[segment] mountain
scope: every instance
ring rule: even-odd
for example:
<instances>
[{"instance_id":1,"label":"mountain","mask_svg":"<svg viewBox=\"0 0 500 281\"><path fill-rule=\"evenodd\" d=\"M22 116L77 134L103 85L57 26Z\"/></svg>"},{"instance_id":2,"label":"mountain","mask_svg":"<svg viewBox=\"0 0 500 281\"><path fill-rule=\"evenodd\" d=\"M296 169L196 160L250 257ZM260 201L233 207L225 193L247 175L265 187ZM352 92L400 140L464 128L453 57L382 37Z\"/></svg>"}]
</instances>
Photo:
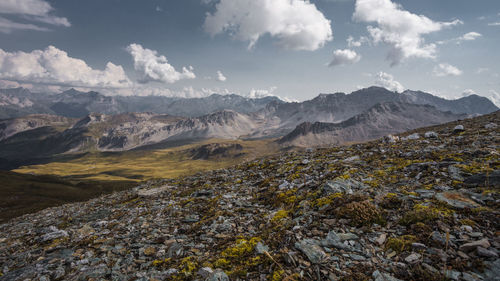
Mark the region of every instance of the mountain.
<instances>
[{"instance_id":1,"label":"mountain","mask_svg":"<svg viewBox=\"0 0 500 281\"><path fill-rule=\"evenodd\" d=\"M32 114L50 114L73 118L81 118L91 113L112 114L117 114L131 112L148 112L188 117L196 117L224 110L232 110L243 113L255 112L264 108L268 104L272 102L279 104L284 102L276 97L248 98L233 94L229 95L213 94L207 97L199 98L185 98L154 96L106 96L95 91L83 92L73 89L68 90L58 94L32 93L28 90L23 88L0 89L0 119L14 118Z\"/></svg>"},{"instance_id":2,"label":"mountain","mask_svg":"<svg viewBox=\"0 0 500 281\"><path fill-rule=\"evenodd\" d=\"M448 100L422 92L417 92L407 91L401 94L379 87L370 87L353 92L350 94L341 93L329 94L321 94L314 99L298 103L270 103L265 109L255 113L258 117L268 121L268 127L279 127L281 133L293 130L298 125L304 122L319 122L338 123L360 114L377 104L387 102L396 102L414 104L430 105L441 111L450 111L456 114L487 114L499 110L491 101L486 98L475 95L468 96L457 100Z\"/></svg>"},{"instance_id":3,"label":"mountain","mask_svg":"<svg viewBox=\"0 0 500 281\"><path fill-rule=\"evenodd\" d=\"M343 144L351 142L360 142L379 138L389 134L399 133L420 127L440 124L467 117L465 114L456 114L449 112L443 112L430 105L423 105L409 104L397 102L390 102L386 103L380 103L372 107L366 111L347 120L339 123L333 123L317 122L313 123L307 122L301 124L293 131L279 140L278 142L283 145L303 146L307 147L316 146L323 146Z\"/></svg>"},{"instance_id":4,"label":"mountain","mask_svg":"<svg viewBox=\"0 0 500 281\"><path fill-rule=\"evenodd\" d=\"M176 142L183 143L212 138L229 139L237 139L250 133L258 128L258 124L247 115L233 111L225 110L198 117L189 118L149 113L126 113L114 115L97 114L93 113L79 120L56 116L33 115L16 119L5 120L0 123L0 136L4 136L0 141L0 168L18 166L20 160L25 164L35 162L56 155L76 153L83 153L91 151L122 151Z\"/></svg>"},{"instance_id":5,"label":"mountain","mask_svg":"<svg viewBox=\"0 0 500 281\"><path fill-rule=\"evenodd\" d=\"M416 104L429 104L442 111L450 111L455 113L478 114L487 114L498 109L491 101L486 98L475 95L468 96L455 100L448 100L420 91L406 91L400 94L380 87L370 87L347 94L343 93L327 94L321 94L315 98L304 102L287 103L276 97L248 98L233 94L229 95L213 94L207 97L199 98L186 98L155 96L106 96L94 91L86 92L71 89L58 94L33 93L26 89L21 88L9 89L0 89L0 119L14 118L32 114L50 114L73 118L81 118L93 113L99 113L109 115L132 112L147 112L186 117L197 117L224 110L231 110L245 114L254 114L254 118L264 120L269 124L265 127L275 128L275 135L287 133L302 122L340 122L359 114L378 103L385 102L400 102ZM269 135L269 133L260 133L260 135Z\"/></svg>"}]
</instances>

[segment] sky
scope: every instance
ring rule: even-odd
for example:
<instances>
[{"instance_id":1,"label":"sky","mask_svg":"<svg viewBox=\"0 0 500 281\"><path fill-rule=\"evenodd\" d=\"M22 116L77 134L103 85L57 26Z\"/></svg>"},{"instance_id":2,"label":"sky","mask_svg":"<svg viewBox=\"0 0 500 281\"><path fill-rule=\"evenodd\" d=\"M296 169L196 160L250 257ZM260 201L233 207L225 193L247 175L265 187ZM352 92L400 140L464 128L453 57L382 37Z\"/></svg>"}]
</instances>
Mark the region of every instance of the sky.
<instances>
[{"instance_id":1,"label":"sky","mask_svg":"<svg viewBox=\"0 0 500 281\"><path fill-rule=\"evenodd\" d=\"M71 87L84 90L95 90L110 95L158 95L195 97L218 93L222 94L235 93L251 97L274 95L291 100L311 99L321 93L350 92L376 84L401 93L404 89L420 90L451 99L475 93L489 98L500 106L500 1L496 0L279 0L6 0L0 0L0 88L21 86L37 91L58 92Z\"/></svg>"}]
</instances>

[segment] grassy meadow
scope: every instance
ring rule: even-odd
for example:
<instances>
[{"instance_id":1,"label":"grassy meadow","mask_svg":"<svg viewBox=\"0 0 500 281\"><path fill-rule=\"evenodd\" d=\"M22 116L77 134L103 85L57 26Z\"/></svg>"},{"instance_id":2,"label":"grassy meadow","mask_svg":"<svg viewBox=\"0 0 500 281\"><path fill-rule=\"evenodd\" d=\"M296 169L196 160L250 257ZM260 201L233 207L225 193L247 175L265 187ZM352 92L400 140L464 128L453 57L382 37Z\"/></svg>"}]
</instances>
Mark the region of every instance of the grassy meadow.
<instances>
[{"instance_id":1,"label":"grassy meadow","mask_svg":"<svg viewBox=\"0 0 500 281\"><path fill-rule=\"evenodd\" d=\"M244 161L272 154L278 151L278 146L271 140L217 140L213 139L198 143L162 149L150 150L138 150L122 152L95 152L89 153L79 158L63 162L54 162L46 164L26 166L13 170L18 173L40 175L52 175L90 180L105 181L133 181L138 182L151 179L170 178L193 174L197 172L228 167ZM238 154L204 160L193 160L191 156L190 151L205 144L211 143L234 144L240 144L243 148Z\"/></svg>"}]
</instances>

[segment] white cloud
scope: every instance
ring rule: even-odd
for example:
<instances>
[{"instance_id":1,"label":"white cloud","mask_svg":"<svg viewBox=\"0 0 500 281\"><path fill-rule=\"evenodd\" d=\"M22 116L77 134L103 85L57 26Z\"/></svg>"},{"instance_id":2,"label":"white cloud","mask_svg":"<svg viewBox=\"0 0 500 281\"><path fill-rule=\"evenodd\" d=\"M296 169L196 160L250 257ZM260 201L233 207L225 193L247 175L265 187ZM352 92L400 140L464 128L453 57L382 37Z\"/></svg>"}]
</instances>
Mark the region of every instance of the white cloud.
<instances>
[{"instance_id":1,"label":"white cloud","mask_svg":"<svg viewBox=\"0 0 500 281\"><path fill-rule=\"evenodd\" d=\"M53 13L54 9L47 1L43 0L2 0L0 3L0 14L8 14L21 16L25 19L52 25L69 27L71 25L67 18L54 16ZM7 20L4 17L1 24L3 26L0 31L5 32L9 32L22 29L30 30L47 31L48 29L29 24L18 23Z\"/></svg>"},{"instance_id":2,"label":"white cloud","mask_svg":"<svg viewBox=\"0 0 500 281\"><path fill-rule=\"evenodd\" d=\"M249 49L253 48L259 39L261 37L267 34L277 41L278 45L286 49L299 50L307 50L312 51L317 49L323 47L325 43L333 39L330 21L317 9L315 5L307 0L222 0L216 5L214 14L207 14L204 25L205 31L214 36L221 33L227 32L235 39L249 42Z\"/></svg>"},{"instance_id":3,"label":"white cloud","mask_svg":"<svg viewBox=\"0 0 500 281\"><path fill-rule=\"evenodd\" d=\"M29 53L19 51L15 52L6 52L0 48L0 79L39 84L65 85L98 88L118 88L129 87L131 84L122 67L108 62L104 70L96 70L87 65L84 60L69 57L67 53L53 46L49 46L44 50L35 50Z\"/></svg>"},{"instance_id":4,"label":"white cloud","mask_svg":"<svg viewBox=\"0 0 500 281\"><path fill-rule=\"evenodd\" d=\"M273 94L276 90L278 88L274 86L267 89L251 89L251 90L247 95L247 97L252 98L261 98L269 96L276 96Z\"/></svg>"},{"instance_id":5,"label":"white cloud","mask_svg":"<svg viewBox=\"0 0 500 281\"><path fill-rule=\"evenodd\" d=\"M164 11L163 10L160 6L157 5L155 9L155 11L160 12Z\"/></svg>"},{"instance_id":6,"label":"white cloud","mask_svg":"<svg viewBox=\"0 0 500 281\"><path fill-rule=\"evenodd\" d=\"M481 67L479 68L477 68L475 72L477 73L475 74L482 74L489 71L490 70L489 68Z\"/></svg>"},{"instance_id":7,"label":"white cloud","mask_svg":"<svg viewBox=\"0 0 500 281\"><path fill-rule=\"evenodd\" d=\"M475 91L471 89L467 89L463 91L462 96L463 97L469 96L472 95L477 95L476 91Z\"/></svg>"},{"instance_id":8,"label":"white cloud","mask_svg":"<svg viewBox=\"0 0 500 281\"><path fill-rule=\"evenodd\" d=\"M500 26L500 22L491 22L493 23L488 23L488 26Z\"/></svg>"},{"instance_id":9,"label":"white cloud","mask_svg":"<svg viewBox=\"0 0 500 281\"><path fill-rule=\"evenodd\" d=\"M471 41L476 39L482 36L483 35L477 32L469 32L458 38L458 40L465 41Z\"/></svg>"},{"instance_id":10,"label":"white cloud","mask_svg":"<svg viewBox=\"0 0 500 281\"><path fill-rule=\"evenodd\" d=\"M369 42L369 39L366 37L362 36L357 40L355 40L353 36L349 36L346 40L348 44L348 47L359 47L363 45L364 44Z\"/></svg>"},{"instance_id":11,"label":"white cloud","mask_svg":"<svg viewBox=\"0 0 500 281\"><path fill-rule=\"evenodd\" d=\"M360 22L372 22L377 24L377 26L368 26L367 30L375 43L385 43L392 47L387 56L393 66L404 60L412 57L419 58L435 58L436 54L436 44L426 44L423 35L439 31L444 28L462 23L461 21L457 20L450 22L437 22L430 19L425 16L413 14L403 9L401 5L394 3L390 0L357 0L355 6L355 11L353 15L353 19Z\"/></svg>"},{"instance_id":12,"label":"white cloud","mask_svg":"<svg viewBox=\"0 0 500 281\"><path fill-rule=\"evenodd\" d=\"M126 49L131 55L133 58L135 70L143 77L138 81L141 83L147 83L153 81L168 83L173 83L182 79L193 79L197 77L193 72L193 67L191 66L182 68L182 72L178 72L173 66L169 64L167 58L162 55L158 55L157 51L144 48L139 44L134 44L129 45Z\"/></svg>"},{"instance_id":13,"label":"white cloud","mask_svg":"<svg viewBox=\"0 0 500 281\"><path fill-rule=\"evenodd\" d=\"M462 75L463 72L461 70L454 66L446 63L441 63L436 66L435 66L433 70L433 74L438 77L451 76L458 76Z\"/></svg>"},{"instance_id":14,"label":"white cloud","mask_svg":"<svg viewBox=\"0 0 500 281\"><path fill-rule=\"evenodd\" d=\"M482 37L482 34L481 34L477 32L469 32L459 37L447 40L435 42L438 44L444 44L452 42L457 42L455 43L459 44L464 41L472 41L477 39L478 38Z\"/></svg>"},{"instance_id":15,"label":"white cloud","mask_svg":"<svg viewBox=\"0 0 500 281\"><path fill-rule=\"evenodd\" d=\"M217 75L215 79L216 80L222 82L226 81L227 79L221 71L217 71Z\"/></svg>"},{"instance_id":16,"label":"white cloud","mask_svg":"<svg viewBox=\"0 0 500 281\"><path fill-rule=\"evenodd\" d=\"M405 89L402 84L395 80L393 76L390 74L384 72L380 72L376 74L376 77L375 84L383 87L387 89L392 91L401 92L405 90Z\"/></svg>"},{"instance_id":17,"label":"white cloud","mask_svg":"<svg viewBox=\"0 0 500 281\"><path fill-rule=\"evenodd\" d=\"M491 99L496 105L500 107L500 93L494 90L490 90L488 93L487 97Z\"/></svg>"},{"instance_id":18,"label":"white cloud","mask_svg":"<svg viewBox=\"0 0 500 281\"><path fill-rule=\"evenodd\" d=\"M49 29L32 24L18 23L5 18L0 16L0 32L7 33L11 33L12 31L19 30L26 30L45 31L49 31Z\"/></svg>"},{"instance_id":19,"label":"white cloud","mask_svg":"<svg viewBox=\"0 0 500 281\"><path fill-rule=\"evenodd\" d=\"M361 58L361 56L354 51L349 49L346 49L342 50L335 50L333 54L333 58L331 62L330 61L329 66L343 65L352 64L359 62Z\"/></svg>"}]
</instances>

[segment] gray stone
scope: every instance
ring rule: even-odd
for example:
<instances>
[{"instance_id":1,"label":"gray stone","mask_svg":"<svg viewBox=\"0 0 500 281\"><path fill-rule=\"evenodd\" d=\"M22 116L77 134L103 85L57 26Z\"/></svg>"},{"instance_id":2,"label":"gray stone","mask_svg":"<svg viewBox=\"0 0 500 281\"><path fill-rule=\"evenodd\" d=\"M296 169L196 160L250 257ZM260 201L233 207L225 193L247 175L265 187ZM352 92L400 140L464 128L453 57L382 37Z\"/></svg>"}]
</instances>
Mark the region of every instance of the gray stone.
<instances>
[{"instance_id":1,"label":"gray stone","mask_svg":"<svg viewBox=\"0 0 500 281\"><path fill-rule=\"evenodd\" d=\"M143 197L153 197L166 191L173 188L172 187L167 185L166 185L156 188L148 189L142 189L137 192L137 195Z\"/></svg>"},{"instance_id":2,"label":"gray stone","mask_svg":"<svg viewBox=\"0 0 500 281\"><path fill-rule=\"evenodd\" d=\"M474 250L479 247L482 247L486 249L490 247L490 244L487 238L479 240L461 245L459 249L464 252L469 252Z\"/></svg>"},{"instance_id":3,"label":"gray stone","mask_svg":"<svg viewBox=\"0 0 500 281\"><path fill-rule=\"evenodd\" d=\"M324 262L326 260L327 256L326 254L319 245L320 243L319 241L312 239L305 239L301 241L296 243L295 242L295 247L304 253L312 263L317 264Z\"/></svg>"},{"instance_id":4,"label":"gray stone","mask_svg":"<svg viewBox=\"0 0 500 281\"><path fill-rule=\"evenodd\" d=\"M445 270L444 273L445 277L446 277L452 280L459 280L459 279L461 275L461 273L457 271L453 270Z\"/></svg>"},{"instance_id":5,"label":"gray stone","mask_svg":"<svg viewBox=\"0 0 500 281\"><path fill-rule=\"evenodd\" d=\"M348 245L343 243L341 239L337 234L335 231L330 231L327 235L327 237L321 241L321 245L327 247L333 247L339 249L350 250L353 248L352 247Z\"/></svg>"},{"instance_id":6,"label":"gray stone","mask_svg":"<svg viewBox=\"0 0 500 281\"><path fill-rule=\"evenodd\" d=\"M209 267L202 267L204 268L199 269L197 273L204 279L208 278L210 275L214 273L214 271Z\"/></svg>"},{"instance_id":7,"label":"gray stone","mask_svg":"<svg viewBox=\"0 0 500 281\"><path fill-rule=\"evenodd\" d=\"M225 272L221 270L217 270L209 276L206 280L207 281L231 281Z\"/></svg>"},{"instance_id":8,"label":"gray stone","mask_svg":"<svg viewBox=\"0 0 500 281\"><path fill-rule=\"evenodd\" d=\"M421 257L421 255L417 253L413 253L411 254L405 258L405 260L406 262L411 264L415 263L419 261Z\"/></svg>"},{"instance_id":9,"label":"gray stone","mask_svg":"<svg viewBox=\"0 0 500 281\"><path fill-rule=\"evenodd\" d=\"M480 207L480 205L468 198L463 194L458 192L451 191L449 192L444 192L436 194L435 198L439 201L446 203L451 206L459 209L470 208L475 208Z\"/></svg>"},{"instance_id":10,"label":"gray stone","mask_svg":"<svg viewBox=\"0 0 500 281\"><path fill-rule=\"evenodd\" d=\"M372 277L373 277L375 281L401 281L401 280L394 277L389 274L380 272L381 271L377 270L373 272Z\"/></svg>"},{"instance_id":11,"label":"gray stone","mask_svg":"<svg viewBox=\"0 0 500 281\"><path fill-rule=\"evenodd\" d=\"M495 252L484 248L480 246L478 246L476 250L478 255L483 257L492 258L497 258L498 256L499 255Z\"/></svg>"},{"instance_id":12,"label":"gray stone","mask_svg":"<svg viewBox=\"0 0 500 281\"><path fill-rule=\"evenodd\" d=\"M255 248L256 252L259 254L264 254L264 253L269 251L269 247L260 242L258 242Z\"/></svg>"},{"instance_id":13,"label":"gray stone","mask_svg":"<svg viewBox=\"0 0 500 281\"><path fill-rule=\"evenodd\" d=\"M438 134L435 132L433 131L429 131L424 134L425 138L438 138Z\"/></svg>"},{"instance_id":14,"label":"gray stone","mask_svg":"<svg viewBox=\"0 0 500 281\"><path fill-rule=\"evenodd\" d=\"M339 193L352 194L356 191L363 189L365 189L368 187L366 185L360 182L356 181L352 179L344 179L339 177L331 181L328 181L324 184L322 188L323 192L327 194Z\"/></svg>"},{"instance_id":15,"label":"gray stone","mask_svg":"<svg viewBox=\"0 0 500 281\"><path fill-rule=\"evenodd\" d=\"M461 171L458 167L451 165L449 166L448 167L448 172L451 178L458 181L464 181L464 179L461 175Z\"/></svg>"},{"instance_id":16,"label":"gray stone","mask_svg":"<svg viewBox=\"0 0 500 281\"><path fill-rule=\"evenodd\" d=\"M494 129L498 127L499 126L495 123L489 123L484 126L486 130L487 129Z\"/></svg>"}]
</instances>

